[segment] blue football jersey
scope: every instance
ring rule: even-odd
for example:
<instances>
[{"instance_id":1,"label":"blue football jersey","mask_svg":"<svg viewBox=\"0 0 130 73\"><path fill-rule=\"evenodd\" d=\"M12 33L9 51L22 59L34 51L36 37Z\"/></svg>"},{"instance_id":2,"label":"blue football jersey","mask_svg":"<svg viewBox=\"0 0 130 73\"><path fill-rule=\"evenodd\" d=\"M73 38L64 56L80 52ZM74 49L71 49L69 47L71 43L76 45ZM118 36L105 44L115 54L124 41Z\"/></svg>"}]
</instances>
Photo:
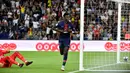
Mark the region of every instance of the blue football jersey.
<instances>
[{"instance_id":1,"label":"blue football jersey","mask_svg":"<svg viewBox=\"0 0 130 73\"><path fill-rule=\"evenodd\" d=\"M65 21L61 21L61 23L60 21L56 27L61 30L64 30L64 32L61 32L59 38L70 38L70 33L66 30L71 29L72 31L76 30L72 27L74 26L70 23L71 22L65 23Z\"/></svg>"}]
</instances>

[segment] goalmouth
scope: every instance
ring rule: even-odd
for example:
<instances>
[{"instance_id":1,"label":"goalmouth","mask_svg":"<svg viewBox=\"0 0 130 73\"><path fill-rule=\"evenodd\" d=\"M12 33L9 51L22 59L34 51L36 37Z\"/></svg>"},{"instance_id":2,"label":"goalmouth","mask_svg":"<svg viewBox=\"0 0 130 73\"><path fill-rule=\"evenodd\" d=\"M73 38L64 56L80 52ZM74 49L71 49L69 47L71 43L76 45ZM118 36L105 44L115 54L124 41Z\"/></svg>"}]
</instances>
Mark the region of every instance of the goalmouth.
<instances>
[{"instance_id":1,"label":"goalmouth","mask_svg":"<svg viewBox=\"0 0 130 73\"><path fill-rule=\"evenodd\" d=\"M91 53L84 54L83 46L84 44L84 27L83 29L84 25L84 6L85 8L84 4L84 0L81 0L81 4L80 19L81 20L80 24L81 22L80 27L80 51L79 58L80 56L79 61L79 70L70 72L71 73L73 73L83 71L121 71L125 72L126 70L126 72L130 71L129 69L125 69L125 71L123 68L119 69L111 69L111 66L117 67L121 66L125 66L130 65L130 64L129 62L125 62L122 60L121 60L123 56L127 56L130 57L129 51L128 53L127 51L121 52L120 48L121 44L120 45L121 41L121 38L120 40L121 36L121 26L122 20L121 22L122 17L120 16L122 16L121 11L122 13L122 3L130 3L130 0L107 0L109 3L109 1L116 2L118 5L118 19L117 23L118 21L117 34L117 40L116 42L117 46L117 50L113 52L98 53L94 53L94 55ZM99 65L91 60L89 63L88 60L89 59L91 58L93 59L100 58L101 55L107 56L108 54L108 57L113 59L115 59L110 62L114 62L112 64L110 63L107 64L106 62L108 62L107 60L109 59L105 58L106 60L105 59L106 63L105 61L104 64ZM90 66L89 67L88 69L88 67L86 68L84 64L84 63L88 63L86 65ZM94 64L96 65L94 66L92 66L89 64L90 62ZM106 68L109 67L109 69L107 70L103 69ZM84 58L87 58L87 60L86 60L84 61ZM94 57L90 57L88 58L88 56L92 56ZM104 58L99 59L101 60ZM123 53L123 55L120 54ZM86 57L83 56L86 55ZM86 61L88 62L84 62Z\"/></svg>"}]
</instances>

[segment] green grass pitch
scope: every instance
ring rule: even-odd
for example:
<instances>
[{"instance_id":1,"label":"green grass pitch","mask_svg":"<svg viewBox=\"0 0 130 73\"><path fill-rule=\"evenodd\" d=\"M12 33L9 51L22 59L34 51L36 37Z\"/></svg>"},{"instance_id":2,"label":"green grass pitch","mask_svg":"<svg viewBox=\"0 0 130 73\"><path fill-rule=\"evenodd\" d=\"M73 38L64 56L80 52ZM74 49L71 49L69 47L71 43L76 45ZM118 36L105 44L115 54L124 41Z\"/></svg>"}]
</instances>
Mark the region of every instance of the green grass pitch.
<instances>
[{"instance_id":1,"label":"green grass pitch","mask_svg":"<svg viewBox=\"0 0 130 73\"><path fill-rule=\"evenodd\" d=\"M0 68L0 73L67 73L69 72L78 70L79 66L79 53L77 52L69 52L69 55L67 63L65 69L65 71L61 71L60 69L62 64L62 56L58 53L60 52L35 52L30 51L26 52L19 52L28 60L34 61L33 62L33 64L29 66L25 66L25 64L23 68L19 68L18 66L14 65L10 68ZM85 68L89 67L88 68L94 67L100 65L107 65L105 64L110 62L109 61L114 63L116 58L116 56L112 56L117 54L115 53L104 53L98 52L100 53L84 53L84 58L86 57L86 59L84 59L84 66ZM129 65L121 64L121 65L107 66L99 69L99 70L102 69L108 69L113 67L117 67L119 69L124 69L124 67L127 67L127 70L130 70L130 63ZM101 72L83 71L84 72L76 72L79 73L109 73L111 72L104 71L106 72L101 71ZM130 72L117 72L119 71L115 72L115 71L110 73L129 73L130 73ZM109 58L105 58L107 59L105 61L104 58L107 54ZM95 58L97 61L96 63L92 62ZM21 63L23 61L21 61L17 59L17 61ZM107 60L111 58L112 58L115 60ZM104 63L102 63L103 61L104 59ZM126 66L122 66L124 65L125 65ZM10 55L9 53L8 55Z\"/></svg>"}]
</instances>

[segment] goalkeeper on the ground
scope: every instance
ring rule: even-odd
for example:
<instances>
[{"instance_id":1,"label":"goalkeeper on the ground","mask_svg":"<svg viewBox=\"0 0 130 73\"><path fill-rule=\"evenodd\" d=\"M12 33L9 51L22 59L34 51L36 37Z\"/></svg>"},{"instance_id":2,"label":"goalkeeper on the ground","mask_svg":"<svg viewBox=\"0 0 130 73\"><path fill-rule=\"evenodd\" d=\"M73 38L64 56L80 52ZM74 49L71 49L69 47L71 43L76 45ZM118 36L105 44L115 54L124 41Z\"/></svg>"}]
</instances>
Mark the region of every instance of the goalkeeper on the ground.
<instances>
[{"instance_id":1,"label":"goalkeeper on the ground","mask_svg":"<svg viewBox=\"0 0 130 73\"><path fill-rule=\"evenodd\" d=\"M23 67L24 64L26 64L26 66L27 66L33 63L34 62L30 61L24 60L26 59L22 56L23 55L19 53L21 52L14 52L12 55L8 56L3 56L6 54L11 52L7 49L3 49L3 51L1 48L0 53L0 67L4 68L8 68L12 66L12 64L14 64L20 67L20 68ZM18 58L24 62L25 63L19 63L14 60L17 58Z\"/></svg>"}]
</instances>

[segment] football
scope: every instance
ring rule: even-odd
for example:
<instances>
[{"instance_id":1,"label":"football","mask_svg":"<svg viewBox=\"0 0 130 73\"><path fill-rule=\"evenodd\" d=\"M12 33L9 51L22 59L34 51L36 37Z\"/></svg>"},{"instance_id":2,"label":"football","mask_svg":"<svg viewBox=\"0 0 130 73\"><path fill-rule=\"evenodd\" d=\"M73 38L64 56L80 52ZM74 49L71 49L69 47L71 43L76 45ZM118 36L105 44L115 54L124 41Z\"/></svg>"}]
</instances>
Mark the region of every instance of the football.
<instances>
[{"instance_id":1,"label":"football","mask_svg":"<svg viewBox=\"0 0 130 73\"><path fill-rule=\"evenodd\" d=\"M127 62L128 61L128 57L123 57L124 61Z\"/></svg>"}]
</instances>

